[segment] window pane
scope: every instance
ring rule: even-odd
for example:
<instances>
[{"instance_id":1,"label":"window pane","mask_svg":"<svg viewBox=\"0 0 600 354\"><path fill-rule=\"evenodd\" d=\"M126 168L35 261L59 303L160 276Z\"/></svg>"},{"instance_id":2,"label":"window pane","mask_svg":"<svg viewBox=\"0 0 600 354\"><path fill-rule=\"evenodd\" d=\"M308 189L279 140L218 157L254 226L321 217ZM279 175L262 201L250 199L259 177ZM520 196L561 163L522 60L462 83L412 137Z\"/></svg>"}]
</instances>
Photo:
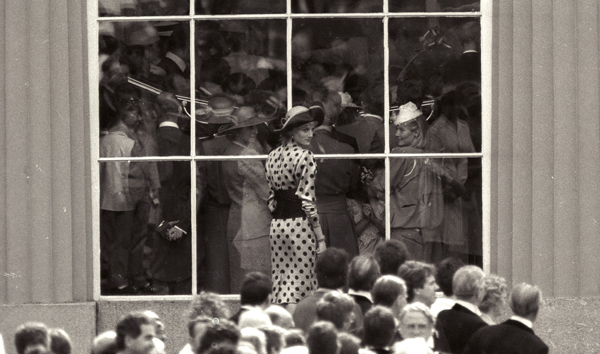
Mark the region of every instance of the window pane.
<instances>
[{"instance_id":1,"label":"window pane","mask_svg":"<svg viewBox=\"0 0 600 354\"><path fill-rule=\"evenodd\" d=\"M390 100L392 108L412 102L419 107L427 119L431 135L435 140L432 152L481 152L481 95L480 27L478 18L431 18L429 19L391 19L389 23L390 35Z\"/></svg>"},{"instance_id":2,"label":"window pane","mask_svg":"<svg viewBox=\"0 0 600 354\"><path fill-rule=\"evenodd\" d=\"M346 134L356 137L359 153L383 152L384 137L383 132L384 101L383 72L383 29L381 19L303 19L293 21L292 55L293 59L293 105L303 104L308 106L314 101L329 101L335 104L334 115L340 119L336 126ZM347 94L339 96L338 92Z\"/></svg>"},{"instance_id":3,"label":"window pane","mask_svg":"<svg viewBox=\"0 0 600 354\"><path fill-rule=\"evenodd\" d=\"M166 16L185 15L189 14L189 0L99 0L99 4L98 13L100 17L107 16Z\"/></svg>"},{"instance_id":4,"label":"window pane","mask_svg":"<svg viewBox=\"0 0 600 354\"><path fill-rule=\"evenodd\" d=\"M403 241L414 258L435 263L447 257L456 257L468 263L481 265L481 242L482 238L481 213L481 160L476 158L433 159L429 158L391 158L390 163L390 214L391 238ZM395 152L399 153L406 152L414 153L417 148L398 148Z\"/></svg>"},{"instance_id":5,"label":"window pane","mask_svg":"<svg viewBox=\"0 0 600 354\"><path fill-rule=\"evenodd\" d=\"M381 12L383 0L292 0L292 13L358 13Z\"/></svg>"},{"instance_id":6,"label":"window pane","mask_svg":"<svg viewBox=\"0 0 600 354\"><path fill-rule=\"evenodd\" d=\"M480 10L480 2L472 0L389 0L389 11L392 12L475 12Z\"/></svg>"},{"instance_id":7,"label":"window pane","mask_svg":"<svg viewBox=\"0 0 600 354\"><path fill-rule=\"evenodd\" d=\"M191 248L192 242L190 192L190 162L172 161L151 162L145 161L100 162L100 202L101 212L100 235L102 275L102 295L147 295L170 294L191 294ZM128 137L111 132L101 139L101 150L117 151L132 144Z\"/></svg>"},{"instance_id":8,"label":"window pane","mask_svg":"<svg viewBox=\"0 0 600 354\"><path fill-rule=\"evenodd\" d=\"M285 13L286 9L286 0L196 0L195 4L196 14L218 15L239 14L272 14Z\"/></svg>"}]
</instances>

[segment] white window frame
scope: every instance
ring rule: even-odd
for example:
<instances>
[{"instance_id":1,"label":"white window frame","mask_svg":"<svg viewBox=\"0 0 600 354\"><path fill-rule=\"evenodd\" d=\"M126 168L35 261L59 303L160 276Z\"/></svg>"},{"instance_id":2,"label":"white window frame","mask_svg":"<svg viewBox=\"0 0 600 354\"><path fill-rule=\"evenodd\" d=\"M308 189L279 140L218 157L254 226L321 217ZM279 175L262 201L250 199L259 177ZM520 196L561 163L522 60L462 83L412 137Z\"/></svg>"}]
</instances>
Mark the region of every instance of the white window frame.
<instances>
[{"instance_id":1,"label":"white window frame","mask_svg":"<svg viewBox=\"0 0 600 354\"><path fill-rule=\"evenodd\" d=\"M291 14L291 0L286 0L286 13L276 14L228 15L209 15L118 17L98 17L98 0L87 0L88 39L87 43L89 76L88 88L89 103L91 158L92 205L93 255L93 300L112 300L116 301L157 300L188 300L196 294L197 284L196 251L192 257L192 295L132 296L102 296L100 289L100 203L99 162L117 160L113 158L99 158L99 88L98 35L99 23L105 21L125 21L129 22L171 20L190 21L190 64L195 62L195 28L194 24L196 20L232 20L277 19L286 21L286 40L288 107L292 106L292 75L291 56L292 23L294 19L309 18L382 18L384 23L384 77L385 93L389 92L389 81L388 77L389 63L388 24L390 18L447 17L479 17L481 28L481 87L482 109L482 151L478 153L432 154L391 154L389 147L389 95L385 94L385 150L383 154L359 154L360 158L385 158L385 172L386 190L389 190L390 173L389 162L392 157L454 157L479 158L482 162L482 220L483 270L489 273L490 267L491 177L492 115L492 53L493 7L492 0L480 0L480 11L455 13L422 12L392 13L388 12L388 0L383 0L383 13L315 14ZM239 156L220 156L208 157L195 155L196 140L191 138L191 155L187 158L175 160L191 161L192 195L192 216L196 211L196 183L195 174L197 160L219 160L240 159ZM358 155L341 155L315 154L320 158L356 158ZM174 160L168 157L142 157L135 160ZM195 87L195 65L191 64L191 87ZM232 294L222 294L223 299L239 300L239 295ZM190 15L195 13L195 0L190 0ZM385 207L386 221L390 221L390 209ZM386 222L386 239L390 234L390 223ZM197 231L196 218L192 217L192 229ZM385 202L387 207L390 203L390 194L386 193ZM195 236L192 240L192 250L197 250ZM195 125L191 123L191 136L195 136ZM191 105L191 117L195 116L195 105ZM243 158L266 159L266 155ZM191 89L191 101L195 101L195 92Z\"/></svg>"}]
</instances>

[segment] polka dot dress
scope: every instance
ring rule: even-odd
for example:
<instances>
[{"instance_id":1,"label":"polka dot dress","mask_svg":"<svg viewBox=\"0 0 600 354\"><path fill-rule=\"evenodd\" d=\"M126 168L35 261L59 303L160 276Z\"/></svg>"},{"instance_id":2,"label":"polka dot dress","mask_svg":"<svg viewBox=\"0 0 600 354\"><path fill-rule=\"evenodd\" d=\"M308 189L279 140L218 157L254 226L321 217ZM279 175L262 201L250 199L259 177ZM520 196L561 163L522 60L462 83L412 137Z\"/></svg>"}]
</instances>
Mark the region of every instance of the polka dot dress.
<instances>
[{"instance_id":1,"label":"polka dot dress","mask_svg":"<svg viewBox=\"0 0 600 354\"><path fill-rule=\"evenodd\" d=\"M307 216L284 219L272 219L270 233L273 290L272 295L272 303L296 303L313 292L317 286L313 270L316 257L316 239L311 224L318 222L314 184L316 173L316 163L311 152L300 147L291 141L287 145L278 147L270 153L266 163L266 175L270 186L269 207L274 212L276 205L274 191L294 189L296 195L302 202L302 208Z\"/></svg>"}]
</instances>

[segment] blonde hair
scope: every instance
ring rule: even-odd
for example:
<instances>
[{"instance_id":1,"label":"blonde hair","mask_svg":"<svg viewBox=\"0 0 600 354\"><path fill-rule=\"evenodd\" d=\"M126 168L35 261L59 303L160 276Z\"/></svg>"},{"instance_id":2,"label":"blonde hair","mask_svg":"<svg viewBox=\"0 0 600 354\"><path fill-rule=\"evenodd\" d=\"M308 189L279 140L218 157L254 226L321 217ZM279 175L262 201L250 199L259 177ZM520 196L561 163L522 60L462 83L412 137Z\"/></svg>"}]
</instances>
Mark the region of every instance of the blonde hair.
<instances>
[{"instance_id":1,"label":"blonde hair","mask_svg":"<svg viewBox=\"0 0 600 354\"><path fill-rule=\"evenodd\" d=\"M418 137L415 138L410 146L420 149L425 149L428 144L428 126L425 118L422 114L414 119L400 124L397 126L402 126L408 128L412 132L419 132Z\"/></svg>"}]
</instances>

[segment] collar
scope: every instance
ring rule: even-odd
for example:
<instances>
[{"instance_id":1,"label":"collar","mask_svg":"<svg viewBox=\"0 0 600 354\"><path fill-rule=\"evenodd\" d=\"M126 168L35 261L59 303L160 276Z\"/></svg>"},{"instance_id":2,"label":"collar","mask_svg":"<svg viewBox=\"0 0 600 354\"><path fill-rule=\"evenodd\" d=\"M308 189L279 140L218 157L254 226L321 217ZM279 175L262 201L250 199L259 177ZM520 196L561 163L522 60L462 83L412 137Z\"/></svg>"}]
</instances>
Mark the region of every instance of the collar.
<instances>
[{"instance_id":1,"label":"collar","mask_svg":"<svg viewBox=\"0 0 600 354\"><path fill-rule=\"evenodd\" d=\"M524 318L520 316L514 315L510 317L510 319L521 323L531 329L532 329L533 325L533 322L525 318Z\"/></svg>"},{"instance_id":2,"label":"collar","mask_svg":"<svg viewBox=\"0 0 600 354\"><path fill-rule=\"evenodd\" d=\"M370 292L366 291L360 290L357 291L352 289L348 289L348 295L358 295L367 298L372 304L373 302Z\"/></svg>"},{"instance_id":3,"label":"collar","mask_svg":"<svg viewBox=\"0 0 600 354\"><path fill-rule=\"evenodd\" d=\"M165 121L159 124L159 128L164 127L171 127L179 129L179 127L177 123L169 121Z\"/></svg>"},{"instance_id":4,"label":"collar","mask_svg":"<svg viewBox=\"0 0 600 354\"><path fill-rule=\"evenodd\" d=\"M169 51L165 56L165 57L170 59L179 67L181 71L185 71L187 65L186 64L182 59L173 53Z\"/></svg>"},{"instance_id":5,"label":"collar","mask_svg":"<svg viewBox=\"0 0 600 354\"><path fill-rule=\"evenodd\" d=\"M466 308L472 312L479 316L481 316L481 313L477 306L468 302L462 300L458 300L457 298L456 303Z\"/></svg>"},{"instance_id":6,"label":"collar","mask_svg":"<svg viewBox=\"0 0 600 354\"><path fill-rule=\"evenodd\" d=\"M479 53L475 50L471 49L472 50L466 50L462 53L464 54L469 53Z\"/></svg>"},{"instance_id":7,"label":"collar","mask_svg":"<svg viewBox=\"0 0 600 354\"><path fill-rule=\"evenodd\" d=\"M361 116L366 117L370 117L375 118L382 121L382 123L384 119L381 116L367 113L365 113Z\"/></svg>"}]
</instances>

